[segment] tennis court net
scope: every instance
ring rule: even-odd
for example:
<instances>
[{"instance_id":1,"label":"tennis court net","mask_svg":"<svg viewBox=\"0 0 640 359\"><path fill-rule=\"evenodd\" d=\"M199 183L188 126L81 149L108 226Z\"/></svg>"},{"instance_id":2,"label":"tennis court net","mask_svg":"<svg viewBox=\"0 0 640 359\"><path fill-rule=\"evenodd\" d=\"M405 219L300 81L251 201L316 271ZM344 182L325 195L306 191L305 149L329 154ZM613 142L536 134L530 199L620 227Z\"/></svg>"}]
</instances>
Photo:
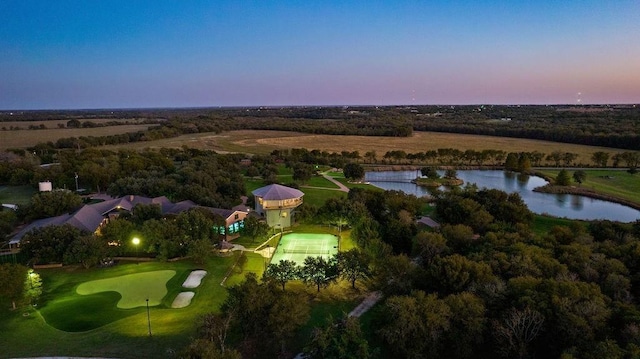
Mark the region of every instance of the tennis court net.
<instances>
[{"instance_id":1,"label":"tennis court net","mask_svg":"<svg viewBox=\"0 0 640 359\"><path fill-rule=\"evenodd\" d=\"M288 254L321 254L319 255L326 254L326 255L330 254L330 250L322 250L314 249L310 248L312 249L283 249L283 253Z\"/></svg>"}]
</instances>

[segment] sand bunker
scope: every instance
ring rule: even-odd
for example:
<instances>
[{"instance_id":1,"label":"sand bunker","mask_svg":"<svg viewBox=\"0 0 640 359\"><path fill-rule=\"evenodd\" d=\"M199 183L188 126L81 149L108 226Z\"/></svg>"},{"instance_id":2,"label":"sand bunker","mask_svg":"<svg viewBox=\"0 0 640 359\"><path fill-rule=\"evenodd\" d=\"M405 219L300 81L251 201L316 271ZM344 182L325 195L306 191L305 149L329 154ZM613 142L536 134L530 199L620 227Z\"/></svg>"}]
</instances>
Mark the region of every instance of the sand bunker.
<instances>
[{"instance_id":1,"label":"sand bunker","mask_svg":"<svg viewBox=\"0 0 640 359\"><path fill-rule=\"evenodd\" d=\"M192 271L188 277L185 281L182 286L186 288L197 288L201 283L202 277L206 276L207 272L203 270L195 270L197 271Z\"/></svg>"},{"instance_id":2,"label":"sand bunker","mask_svg":"<svg viewBox=\"0 0 640 359\"><path fill-rule=\"evenodd\" d=\"M173 308L182 308L186 307L190 305L191 301L194 296L195 292L180 292L174 300L171 306Z\"/></svg>"}]
</instances>

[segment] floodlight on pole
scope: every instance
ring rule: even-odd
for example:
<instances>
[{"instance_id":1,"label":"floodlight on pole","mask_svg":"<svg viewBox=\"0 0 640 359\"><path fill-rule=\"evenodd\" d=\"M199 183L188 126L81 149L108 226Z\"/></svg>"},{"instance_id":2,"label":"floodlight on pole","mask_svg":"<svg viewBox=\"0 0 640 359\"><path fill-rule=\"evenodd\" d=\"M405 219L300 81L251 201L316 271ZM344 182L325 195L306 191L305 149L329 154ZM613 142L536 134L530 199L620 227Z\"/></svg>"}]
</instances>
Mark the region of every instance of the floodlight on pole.
<instances>
[{"instance_id":1,"label":"floodlight on pole","mask_svg":"<svg viewBox=\"0 0 640 359\"><path fill-rule=\"evenodd\" d=\"M147 315L148 323L148 332L150 337L152 336L150 320L149 302L149 300L147 297L146 302Z\"/></svg>"},{"instance_id":2,"label":"floodlight on pole","mask_svg":"<svg viewBox=\"0 0 640 359\"><path fill-rule=\"evenodd\" d=\"M140 243L140 239L138 237L134 237L132 240L133 245L135 246L136 260L136 264L138 264L138 259L137 261L138 255L138 246Z\"/></svg>"}]
</instances>

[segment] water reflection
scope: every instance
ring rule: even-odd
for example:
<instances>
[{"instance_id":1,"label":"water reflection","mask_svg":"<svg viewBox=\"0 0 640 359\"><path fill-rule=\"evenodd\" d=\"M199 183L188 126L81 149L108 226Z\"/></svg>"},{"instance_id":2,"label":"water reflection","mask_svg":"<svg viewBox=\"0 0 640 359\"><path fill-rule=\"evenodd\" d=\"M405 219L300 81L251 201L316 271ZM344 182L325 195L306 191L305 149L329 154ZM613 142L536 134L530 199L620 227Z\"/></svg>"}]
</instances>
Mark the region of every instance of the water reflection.
<instances>
[{"instance_id":1,"label":"water reflection","mask_svg":"<svg viewBox=\"0 0 640 359\"><path fill-rule=\"evenodd\" d=\"M575 195L573 195L571 199L571 205L574 210L582 210L584 206L584 197Z\"/></svg>"},{"instance_id":2,"label":"water reflection","mask_svg":"<svg viewBox=\"0 0 640 359\"><path fill-rule=\"evenodd\" d=\"M531 210L536 213L547 213L554 216L585 220L598 219L606 219L624 222L632 222L640 218L640 211L614 203L572 195L558 195L533 192L534 188L546 185L546 181L539 177L522 175L511 172L499 171L462 170L457 172L459 177L467 183L475 183L480 188L498 189L511 193L517 191ZM435 190L418 186L409 182L419 176L421 172L411 171L388 171L384 172L366 172L365 180L381 188L389 190L399 190L419 196L427 196Z\"/></svg>"}]
</instances>

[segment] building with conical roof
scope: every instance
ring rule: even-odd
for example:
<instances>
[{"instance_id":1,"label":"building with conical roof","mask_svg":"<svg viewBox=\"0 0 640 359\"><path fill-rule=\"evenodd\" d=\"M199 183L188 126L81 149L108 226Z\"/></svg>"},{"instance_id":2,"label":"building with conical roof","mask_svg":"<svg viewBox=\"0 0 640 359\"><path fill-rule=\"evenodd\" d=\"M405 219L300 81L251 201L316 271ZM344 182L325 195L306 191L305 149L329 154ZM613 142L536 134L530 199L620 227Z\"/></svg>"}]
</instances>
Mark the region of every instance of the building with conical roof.
<instances>
[{"instance_id":1,"label":"building with conical roof","mask_svg":"<svg viewBox=\"0 0 640 359\"><path fill-rule=\"evenodd\" d=\"M303 203L303 199L304 193L296 189L276 184L272 184L267 186L256 189L252 193L255 197L255 202L256 212L266 219L267 223L270 227L283 228L290 227L293 222L292 219L295 209Z\"/></svg>"}]
</instances>

